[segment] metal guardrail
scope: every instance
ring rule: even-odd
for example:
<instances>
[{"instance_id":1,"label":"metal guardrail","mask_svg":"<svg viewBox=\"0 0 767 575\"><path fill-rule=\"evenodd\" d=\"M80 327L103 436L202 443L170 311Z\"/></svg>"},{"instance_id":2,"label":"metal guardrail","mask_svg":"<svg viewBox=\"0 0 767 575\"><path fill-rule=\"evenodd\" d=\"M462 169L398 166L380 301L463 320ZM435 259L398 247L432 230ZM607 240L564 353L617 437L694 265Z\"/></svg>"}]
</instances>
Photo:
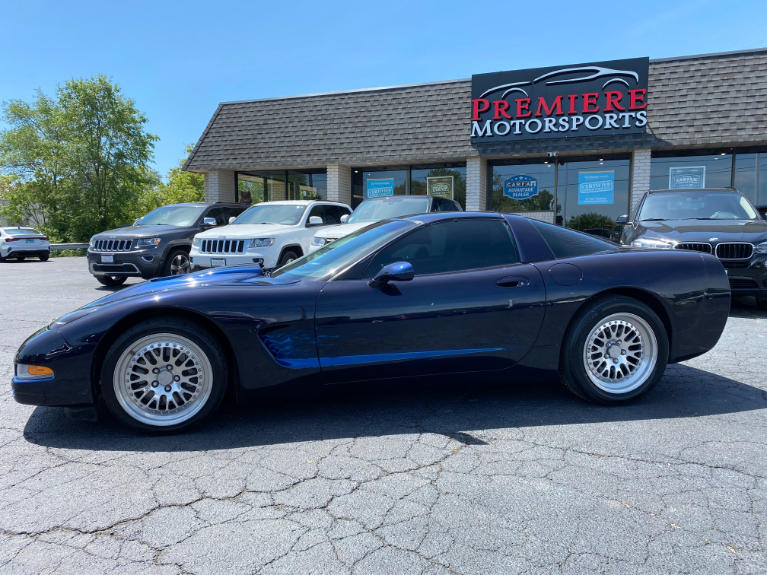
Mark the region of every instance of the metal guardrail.
<instances>
[{"instance_id":1,"label":"metal guardrail","mask_svg":"<svg viewBox=\"0 0 767 575\"><path fill-rule=\"evenodd\" d=\"M90 244L88 243L61 243L59 244L50 244L50 249L53 251L69 250L80 249L87 249Z\"/></svg>"}]
</instances>

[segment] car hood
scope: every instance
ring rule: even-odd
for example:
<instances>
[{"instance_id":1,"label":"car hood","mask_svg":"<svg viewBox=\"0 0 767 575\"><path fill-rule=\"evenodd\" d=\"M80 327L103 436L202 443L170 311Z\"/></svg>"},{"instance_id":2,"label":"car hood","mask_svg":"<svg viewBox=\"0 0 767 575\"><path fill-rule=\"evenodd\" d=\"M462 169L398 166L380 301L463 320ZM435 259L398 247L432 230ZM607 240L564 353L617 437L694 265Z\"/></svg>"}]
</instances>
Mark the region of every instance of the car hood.
<instances>
[{"instance_id":1,"label":"car hood","mask_svg":"<svg viewBox=\"0 0 767 575\"><path fill-rule=\"evenodd\" d=\"M767 221L737 220L669 220L654 222L646 221L637 223L637 233L635 237L649 236L654 237L661 237L678 242L738 242L759 243L767 240Z\"/></svg>"},{"instance_id":2,"label":"car hood","mask_svg":"<svg viewBox=\"0 0 767 575\"><path fill-rule=\"evenodd\" d=\"M113 230L108 230L95 235L93 239L127 239L141 237L153 237L176 230L183 229L183 227L167 225L138 225L118 228Z\"/></svg>"},{"instance_id":3,"label":"car hood","mask_svg":"<svg viewBox=\"0 0 767 575\"><path fill-rule=\"evenodd\" d=\"M172 276L157 278L123 289L83 306L82 310L101 307L112 303L155 293L163 293L229 286L245 283L257 286L276 286L296 283L296 279L283 276L272 278L264 275L260 267L256 265L243 265L206 270L180 276Z\"/></svg>"},{"instance_id":4,"label":"car hood","mask_svg":"<svg viewBox=\"0 0 767 575\"><path fill-rule=\"evenodd\" d=\"M274 236L272 235L294 232L301 227L297 225L265 224L237 224L217 227L198 234L194 237L205 239L247 239Z\"/></svg>"},{"instance_id":5,"label":"car hood","mask_svg":"<svg viewBox=\"0 0 767 575\"><path fill-rule=\"evenodd\" d=\"M328 238L339 238L361 229L370 225L375 222L363 222L361 223L351 223L329 226L323 228L315 234L315 237Z\"/></svg>"}]
</instances>

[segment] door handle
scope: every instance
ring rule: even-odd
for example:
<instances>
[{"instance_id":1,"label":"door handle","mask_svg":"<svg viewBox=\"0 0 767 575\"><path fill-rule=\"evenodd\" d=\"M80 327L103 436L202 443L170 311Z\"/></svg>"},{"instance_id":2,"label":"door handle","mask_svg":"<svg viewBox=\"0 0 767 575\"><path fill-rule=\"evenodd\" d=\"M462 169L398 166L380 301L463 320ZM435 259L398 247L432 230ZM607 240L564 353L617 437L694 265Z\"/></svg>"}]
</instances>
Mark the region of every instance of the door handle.
<instances>
[{"instance_id":1,"label":"door handle","mask_svg":"<svg viewBox=\"0 0 767 575\"><path fill-rule=\"evenodd\" d=\"M528 278L523 276L509 276L498 279L496 283L499 287L510 288L517 288L526 286L530 283Z\"/></svg>"}]
</instances>

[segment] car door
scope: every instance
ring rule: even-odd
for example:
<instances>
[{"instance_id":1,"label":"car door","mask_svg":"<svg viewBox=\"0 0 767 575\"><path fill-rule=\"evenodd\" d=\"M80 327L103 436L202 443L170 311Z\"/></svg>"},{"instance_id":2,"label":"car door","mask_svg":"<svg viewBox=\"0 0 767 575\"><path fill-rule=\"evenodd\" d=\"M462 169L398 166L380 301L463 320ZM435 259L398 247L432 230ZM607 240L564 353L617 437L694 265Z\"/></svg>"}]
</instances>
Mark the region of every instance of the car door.
<instances>
[{"instance_id":1,"label":"car door","mask_svg":"<svg viewBox=\"0 0 767 575\"><path fill-rule=\"evenodd\" d=\"M316 311L316 328L320 365L331 381L342 381L501 369L512 365L524 357L536 340L544 316L545 290L541 275L533 265L519 263L508 225L503 219L464 218L424 225L376 254L360 278L328 282L319 295ZM415 275L412 281L392 282L380 288L372 288L368 282L383 266L396 261L407 261L413 264Z\"/></svg>"}]
</instances>

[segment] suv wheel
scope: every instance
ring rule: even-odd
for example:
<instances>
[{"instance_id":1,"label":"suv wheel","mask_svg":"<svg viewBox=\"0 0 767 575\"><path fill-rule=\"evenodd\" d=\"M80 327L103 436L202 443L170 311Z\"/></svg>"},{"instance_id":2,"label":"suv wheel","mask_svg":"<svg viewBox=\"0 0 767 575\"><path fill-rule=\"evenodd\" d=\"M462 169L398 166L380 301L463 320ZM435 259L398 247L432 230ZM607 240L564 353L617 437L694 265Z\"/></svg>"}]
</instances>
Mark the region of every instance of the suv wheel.
<instances>
[{"instance_id":1,"label":"suv wheel","mask_svg":"<svg viewBox=\"0 0 767 575\"><path fill-rule=\"evenodd\" d=\"M281 267L290 263L300 258L293 250L286 250L281 257L277 267Z\"/></svg>"},{"instance_id":2,"label":"suv wheel","mask_svg":"<svg viewBox=\"0 0 767 575\"><path fill-rule=\"evenodd\" d=\"M114 287L122 285L127 279L127 277L113 276L109 276L106 275L102 276L93 276L103 285L109 287Z\"/></svg>"},{"instance_id":3,"label":"suv wheel","mask_svg":"<svg viewBox=\"0 0 767 575\"><path fill-rule=\"evenodd\" d=\"M163 276L171 276L187 274L191 272L191 266L188 253L183 249L174 249L168 256L163 269Z\"/></svg>"}]
</instances>

